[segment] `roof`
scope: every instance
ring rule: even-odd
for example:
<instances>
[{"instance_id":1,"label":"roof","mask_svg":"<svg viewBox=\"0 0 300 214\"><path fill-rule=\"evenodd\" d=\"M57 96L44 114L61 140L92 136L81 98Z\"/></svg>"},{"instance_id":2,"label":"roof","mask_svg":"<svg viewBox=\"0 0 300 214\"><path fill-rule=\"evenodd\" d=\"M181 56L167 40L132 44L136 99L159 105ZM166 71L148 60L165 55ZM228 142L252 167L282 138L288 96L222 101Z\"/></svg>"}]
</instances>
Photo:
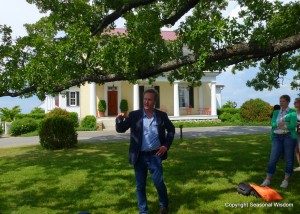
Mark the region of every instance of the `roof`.
<instances>
[{"instance_id":1,"label":"roof","mask_svg":"<svg viewBox=\"0 0 300 214\"><path fill-rule=\"evenodd\" d=\"M164 40L176 40L177 37L175 32L173 31L169 31L161 30L161 35ZM115 28L108 32L110 34L118 34L118 33L122 34L126 34L126 28Z\"/></svg>"},{"instance_id":2,"label":"roof","mask_svg":"<svg viewBox=\"0 0 300 214\"><path fill-rule=\"evenodd\" d=\"M173 31L161 31L161 34L164 40L176 40L177 38L176 33Z\"/></svg>"}]
</instances>

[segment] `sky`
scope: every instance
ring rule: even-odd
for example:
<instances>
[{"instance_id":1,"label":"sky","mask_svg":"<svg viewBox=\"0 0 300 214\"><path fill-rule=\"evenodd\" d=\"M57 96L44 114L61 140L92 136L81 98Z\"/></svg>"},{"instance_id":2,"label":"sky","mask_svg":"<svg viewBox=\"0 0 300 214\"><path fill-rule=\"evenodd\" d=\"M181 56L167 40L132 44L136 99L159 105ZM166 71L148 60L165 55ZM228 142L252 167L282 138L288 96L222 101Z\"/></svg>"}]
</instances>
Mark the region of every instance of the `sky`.
<instances>
[{"instance_id":1,"label":"sky","mask_svg":"<svg viewBox=\"0 0 300 214\"><path fill-rule=\"evenodd\" d=\"M247 80L250 80L254 78L259 70L259 68L252 68L241 71L236 71L235 75L231 73L231 66L226 71L221 73L217 78L217 84L224 85L225 86L221 93L222 95L222 104L224 104L228 101L236 102L239 108L246 100L259 98L271 104L272 106L279 103L279 97L284 94L286 94L290 96L292 100L299 96L300 91L292 90L290 84L296 71L288 71L288 75L284 77L279 89L273 89L270 91L266 89L262 91L256 91L252 88L247 87L246 84ZM240 8L237 3L232 1L229 8L226 12L229 16L233 17L237 17ZM285 3L290 2L290 0L281 0ZM269 1L275 1L271 0Z\"/></svg>"},{"instance_id":2,"label":"sky","mask_svg":"<svg viewBox=\"0 0 300 214\"><path fill-rule=\"evenodd\" d=\"M41 15L35 6L29 4L24 0L0 0L0 26L5 24L12 27L13 33L13 38L17 36L24 36L26 33L26 31L22 24L29 23L35 23L41 16ZM34 108L40 105L42 101L35 97L24 99L8 97L0 97L0 108L6 107L10 109L18 104L21 108L23 113L28 113Z\"/></svg>"},{"instance_id":3,"label":"sky","mask_svg":"<svg viewBox=\"0 0 300 214\"><path fill-rule=\"evenodd\" d=\"M239 108L246 100L259 98L273 105L278 104L280 95L286 94L290 95L292 100L298 96L299 91L294 91L290 89L289 83L292 79L292 70L282 83L280 89L274 89L271 91L265 90L261 92L258 92L253 89L246 86L246 81L252 79L256 74L258 70L257 68L252 68L242 71L238 71L234 76L230 71L230 67L226 71L217 76L217 84L224 85L224 88L221 93L222 97L222 104L224 104L228 101L236 102ZM11 26L13 30L13 37L26 35L26 31L22 24L27 23L34 23L42 16L34 5L30 5L24 0L0 0L0 23L1 25L5 24ZM26 99L6 97L0 97L0 108L4 107L11 108L17 105L21 107L23 113L29 113L34 108L39 106L42 102L37 97L27 98ZM238 7L233 4L229 12L233 17L237 13ZM178 23L180 23L179 19Z\"/></svg>"}]
</instances>

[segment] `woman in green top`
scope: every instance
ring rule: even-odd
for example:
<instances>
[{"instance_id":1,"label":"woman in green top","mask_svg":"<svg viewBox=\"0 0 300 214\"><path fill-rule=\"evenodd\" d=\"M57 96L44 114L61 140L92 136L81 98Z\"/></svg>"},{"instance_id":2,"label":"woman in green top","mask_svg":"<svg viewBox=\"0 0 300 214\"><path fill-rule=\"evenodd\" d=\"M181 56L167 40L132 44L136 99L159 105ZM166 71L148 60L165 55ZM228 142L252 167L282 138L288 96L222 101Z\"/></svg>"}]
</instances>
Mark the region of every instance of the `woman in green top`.
<instances>
[{"instance_id":1,"label":"woman in green top","mask_svg":"<svg viewBox=\"0 0 300 214\"><path fill-rule=\"evenodd\" d=\"M297 160L299 166L294 169L294 171L300 171L300 98L296 98L294 102L294 105L296 109L297 115L297 129L296 127L297 135L297 141L295 147L295 153Z\"/></svg>"},{"instance_id":2,"label":"woman in green top","mask_svg":"<svg viewBox=\"0 0 300 214\"><path fill-rule=\"evenodd\" d=\"M285 188L288 186L288 181L293 172L294 158L294 151L296 139L297 134L296 136L297 115L295 110L289 108L288 106L290 102L290 97L287 95L282 95L280 98L280 105L281 109L274 111L271 122L272 128L271 138L272 140L272 147L268 166L266 178L260 186L270 186L270 181L275 172L277 163L282 153L284 153L285 161L286 163L285 176L280 187Z\"/></svg>"}]
</instances>

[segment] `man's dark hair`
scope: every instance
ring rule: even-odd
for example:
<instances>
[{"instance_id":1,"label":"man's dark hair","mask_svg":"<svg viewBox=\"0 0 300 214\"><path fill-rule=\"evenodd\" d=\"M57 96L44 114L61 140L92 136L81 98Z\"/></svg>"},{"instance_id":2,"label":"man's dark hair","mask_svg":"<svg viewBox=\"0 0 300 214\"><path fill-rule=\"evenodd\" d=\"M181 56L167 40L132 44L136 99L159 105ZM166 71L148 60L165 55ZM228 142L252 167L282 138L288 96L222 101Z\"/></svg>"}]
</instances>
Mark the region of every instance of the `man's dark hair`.
<instances>
[{"instance_id":1,"label":"man's dark hair","mask_svg":"<svg viewBox=\"0 0 300 214\"><path fill-rule=\"evenodd\" d=\"M155 95L155 101L157 102L159 94L158 93L155 89L152 88L146 89L143 93L144 96L146 93L151 93Z\"/></svg>"},{"instance_id":2,"label":"man's dark hair","mask_svg":"<svg viewBox=\"0 0 300 214\"><path fill-rule=\"evenodd\" d=\"M283 95L279 98L281 99L282 98L286 100L287 102L291 102L289 101L291 100L289 95Z\"/></svg>"},{"instance_id":3,"label":"man's dark hair","mask_svg":"<svg viewBox=\"0 0 300 214\"><path fill-rule=\"evenodd\" d=\"M277 104L273 106L273 111L270 116L270 118L272 118L275 110L280 110L281 106L280 108L280 105Z\"/></svg>"},{"instance_id":4,"label":"man's dark hair","mask_svg":"<svg viewBox=\"0 0 300 214\"><path fill-rule=\"evenodd\" d=\"M277 104L273 106L273 110L280 110L280 105Z\"/></svg>"}]
</instances>

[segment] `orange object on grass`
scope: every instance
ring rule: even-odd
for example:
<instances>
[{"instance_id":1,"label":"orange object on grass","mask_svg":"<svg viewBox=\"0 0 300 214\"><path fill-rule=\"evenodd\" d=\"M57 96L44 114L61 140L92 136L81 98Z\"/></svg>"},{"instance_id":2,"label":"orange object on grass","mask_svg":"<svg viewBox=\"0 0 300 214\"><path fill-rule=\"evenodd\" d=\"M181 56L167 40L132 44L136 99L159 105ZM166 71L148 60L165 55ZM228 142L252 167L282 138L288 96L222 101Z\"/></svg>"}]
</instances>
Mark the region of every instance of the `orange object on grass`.
<instances>
[{"instance_id":1,"label":"orange object on grass","mask_svg":"<svg viewBox=\"0 0 300 214\"><path fill-rule=\"evenodd\" d=\"M278 200L282 200L282 198L275 190L270 188L270 187L265 186L263 187L252 184L250 184L251 187L255 189L258 194L265 200L269 202L271 201Z\"/></svg>"}]
</instances>

